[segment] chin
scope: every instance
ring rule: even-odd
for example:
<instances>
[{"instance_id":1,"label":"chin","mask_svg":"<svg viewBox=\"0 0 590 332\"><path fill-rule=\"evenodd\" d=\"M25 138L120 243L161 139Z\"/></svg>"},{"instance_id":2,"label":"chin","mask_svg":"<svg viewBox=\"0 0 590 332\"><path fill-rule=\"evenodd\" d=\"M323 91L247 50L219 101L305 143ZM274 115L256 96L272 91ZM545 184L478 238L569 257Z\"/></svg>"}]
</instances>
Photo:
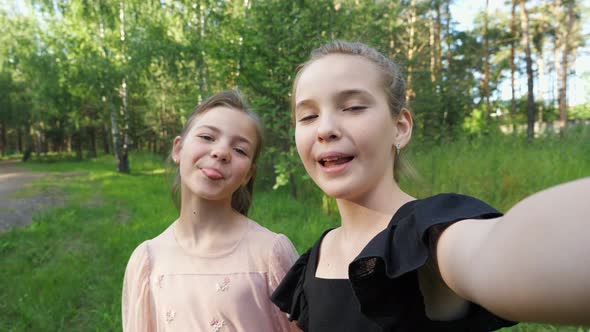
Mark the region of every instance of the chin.
<instances>
[{"instance_id":1,"label":"chin","mask_svg":"<svg viewBox=\"0 0 590 332\"><path fill-rule=\"evenodd\" d=\"M326 195L335 199L348 199L352 197L351 192L354 192L354 188L352 191L349 186L343 185L325 184L321 184L323 185L318 185L320 188Z\"/></svg>"},{"instance_id":2,"label":"chin","mask_svg":"<svg viewBox=\"0 0 590 332\"><path fill-rule=\"evenodd\" d=\"M189 185L188 189L191 195L207 200L211 201L215 201L220 200L227 196L227 193L224 192L219 190L206 190L209 188L204 188L201 186L196 186L192 188Z\"/></svg>"},{"instance_id":3,"label":"chin","mask_svg":"<svg viewBox=\"0 0 590 332\"><path fill-rule=\"evenodd\" d=\"M335 199L338 199L352 201L356 201L365 193L369 191L370 189L366 182L360 181L357 179L339 179L345 181L326 181L324 180L316 183L325 194Z\"/></svg>"}]
</instances>

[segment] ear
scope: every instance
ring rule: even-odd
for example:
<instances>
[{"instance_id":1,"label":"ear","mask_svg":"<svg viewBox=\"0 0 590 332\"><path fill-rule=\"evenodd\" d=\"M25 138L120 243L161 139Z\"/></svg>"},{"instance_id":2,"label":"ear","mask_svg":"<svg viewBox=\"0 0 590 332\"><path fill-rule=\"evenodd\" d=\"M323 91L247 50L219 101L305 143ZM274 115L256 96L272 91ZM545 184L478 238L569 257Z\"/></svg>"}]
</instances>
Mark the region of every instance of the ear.
<instances>
[{"instance_id":1,"label":"ear","mask_svg":"<svg viewBox=\"0 0 590 332\"><path fill-rule=\"evenodd\" d=\"M182 139L180 136L176 136L173 141L173 149L172 147L171 157L173 161L179 161L180 157L180 153L182 149ZM177 163L179 162L174 162Z\"/></svg>"},{"instance_id":2,"label":"ear","mask_svg":"<svg viewBox=\"0 0 590 332\"><path fill-rule=\"evenodd\" d=\"M411 139L412 134L413 122L412 116L410 112L407 108L402 108L400 113L395 120L395 124L396 128L394 139L394 144L392 147L393 150L395 150L395 144L399 143L401 148L405 147L409 143Z\"/></svg>"}]
</instances>

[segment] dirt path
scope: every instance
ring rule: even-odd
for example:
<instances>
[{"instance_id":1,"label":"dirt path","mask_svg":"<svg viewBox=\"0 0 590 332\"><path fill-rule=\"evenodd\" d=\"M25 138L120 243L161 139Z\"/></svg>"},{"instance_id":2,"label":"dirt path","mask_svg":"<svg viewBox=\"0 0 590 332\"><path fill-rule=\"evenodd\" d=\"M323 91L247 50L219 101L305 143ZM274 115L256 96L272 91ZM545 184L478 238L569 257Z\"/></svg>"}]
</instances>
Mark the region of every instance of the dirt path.
<instances>
[{"instance_id":1,"label":"dirt path","mask_svg":"<svg viewBox=\"0 0 590 332\"><path fill-rule=\"evenodd\" d=\"M18 226L23 226L31 223L33 214L42 210L48 207L63 205L65 201L62 195L56 190L51 188L30 194L22 191L28 189L30 182L50 175L43 173L36 173L19 166L20 161L2 161L0 164L0 233L5 231L10 228Z\"/></svg>"}]
</instances>

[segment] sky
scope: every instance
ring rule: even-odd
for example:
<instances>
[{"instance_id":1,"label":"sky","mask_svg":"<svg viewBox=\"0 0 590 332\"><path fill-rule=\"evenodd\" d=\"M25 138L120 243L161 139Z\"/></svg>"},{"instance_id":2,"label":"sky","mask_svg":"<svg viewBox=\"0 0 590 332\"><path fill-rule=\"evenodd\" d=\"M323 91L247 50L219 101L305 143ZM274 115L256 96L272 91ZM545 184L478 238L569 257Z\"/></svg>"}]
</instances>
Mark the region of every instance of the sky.
<instances>
[{"instance_id":1,"label":"sky","mask_svg":"<svg viewBox=\"0 0 590 332\"><path fill-rule=\"evenodd\" d=\"M568 81L568 105L572 106L579 104L590 103L590 45L587 45L578 51L578 55L575 63L574 72L570 77ZM453 18L457 23L457 29L462 31L469 30L473 28L475 18L485 7L485 1L481 0L455 0L451 6L451 13ZM511 92L509 76L501 83L497 97L506 100L511 99ZM491 0L489 3L489 15L493 15L495 11L509 12L510 8L504 4L504 0ZM525 75L516 76L516 91L517 97L526 94L527 90ZM590 35L590 20L587 16L583 17L584 23L583 30L585 35ZM538 86L539 82L535 79L535 99L538 99ZM550 99L550 94L545 92L545 100ZM533 69L536 70L536 65L533 65Z\"/></svg>"}]
</instances>

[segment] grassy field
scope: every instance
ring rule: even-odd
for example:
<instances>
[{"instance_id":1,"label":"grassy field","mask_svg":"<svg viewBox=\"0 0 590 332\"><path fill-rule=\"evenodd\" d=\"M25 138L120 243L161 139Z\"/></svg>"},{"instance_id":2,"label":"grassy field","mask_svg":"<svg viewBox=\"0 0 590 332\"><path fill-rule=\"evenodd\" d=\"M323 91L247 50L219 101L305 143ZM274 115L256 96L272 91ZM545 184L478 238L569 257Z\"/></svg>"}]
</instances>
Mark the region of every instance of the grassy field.
<instances>
[{"instance_id":1,"label":"grassy field","mask_svg":"<svg viewBox=\"0 0 590 332\"><path fill-rule=\"evenodd\" d=\"M36 193L51 189L66 196L68 204L35 215L33 224L25 228L15 229L0 235L0 331L120 331L120 290L126 262L133 249L144 240L155 236L165 229L177 215L169 196L162 161L155 156L135 154L131 159L133 175L118 175L112 156L103 156L91 161L77 162L63 158L47 158L27 164L33 171L52 172L84 172L65 179L48 177L35 183L32 188L24 188L24 192ZM420 174L420 179L402 179L402 186L415 196L422 197L441 192L457 192L476 196L505 211L518 200L534 192L558 183L590 175L590 131L586 127L563 138L538 139L532 146L511 138L498 138L493 141L460 141L437 146L414 145L407 153ZM284 189L256 192L251 217L272 230L286 234L301 252L313 243L323 230L339 223L332 202L326 201L308 180L300 179L300 186L305 188L303 199L293 200ZM529 324L521 324L505 331L590 331L584 328Z\"/></svg>"}]
</instances>

